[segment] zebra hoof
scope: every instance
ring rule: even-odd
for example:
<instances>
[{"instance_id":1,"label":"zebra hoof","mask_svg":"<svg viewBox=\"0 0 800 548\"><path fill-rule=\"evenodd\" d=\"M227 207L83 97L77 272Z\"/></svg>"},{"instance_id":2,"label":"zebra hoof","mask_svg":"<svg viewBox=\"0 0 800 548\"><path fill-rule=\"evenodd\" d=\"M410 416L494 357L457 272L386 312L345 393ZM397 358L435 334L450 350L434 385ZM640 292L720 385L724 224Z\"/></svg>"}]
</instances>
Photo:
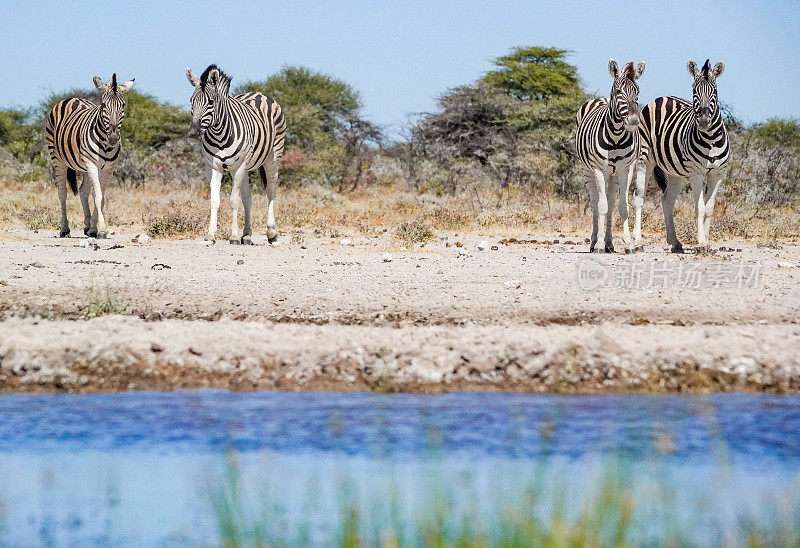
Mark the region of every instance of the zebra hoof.
<instances>
[{"instance_id":1,"label":"zebra hoof","mask_svg":"<svg viewBox=\"0 0 800 548\"><path fill-rule=\"evenodd\" d=\"M63 238L71 236L70 235L70 230L68 229L66 230L62 230L59 235L59 238Z\"/></svg>"},{"instance_id":2,"label":"zebra hoof","mask_svg":"<svg viewBox=\"0 0 800 548\"><path fill-rule=\"evenodd\" d=\"M86 236L90 238L96 238L98 234L99 233L95 230L88 230L90 231L86 232Z\"/></svg>"},{"instance_id":3,"label":"zebra hoof","mask_svg":"<svg viewBox=\"0 0 800 548\"><path fill-rule=\"evenodd\" d=\"M607 253L615 253L615 250L613 245L611 244L607 244L609 245L606 245L604 250L606 254Z\"/></svg>"},{"instance_id":4,"label":"zebra hoof","mask_svg":"<svg viewBox=\"0 0 800 548\"><path fill-rule=\"evenodd\" d=\"M84 231L83 230L85 236L89 236L90 229L89 228L85 228Z\"/></svg>"},{"instance_id":5,"label":"zebra hoof","mask_svg":"<svg viewBox=\"0 0 800 548\"><path fill-rule=\"evenodd\" d=\"M243 243L238 239L229 239L229 243L233 245L240 245Z\"/></svg>"},{"instance_id":6,"label":"zebra hoof","mask_svg":"<svg viewBox=\"0 0 800 548\"><path fill-rule=\"evenodd\" d=\"M98 232L96 236L97 239L107 239L108 235L107 236L107 232Z\"/></svg>"},{"instance_id":7,"label":"zebra hoof","mask_svg":"<svg viewBox=\"0 0 800 548\"><path fill-rule=\"evenodd\" d=\"M636 246L633 250L634 253L641 253L645 251L645 249L643 245L638 245L640 246Z\"/></svg>"},{"instance_id":8,"label":"zebra hoof","mask_svg":"<svg viewBox=\"0 0 800 548\"><path fill-rule=\"evenodd\" d=\"M209 233L208 232L204 238L204 241L211 242L212 244L216 242L216 240L215 235L213 235Z\"/></svg>"},{"instance_id":9,"label":"zebra hoof","mask_svg":"<svg viewBox=\"0 0 800 548\"><path fill-rule=\"evenodd\" d=\"M268 228L267 233L268 242L271 244L276 242L278 237L278 233L276 229L274 228Z\"/></svg>"},{"instance_id":10,"label":"zebra hoof","mask_svg":"<svg viewBox=\"0 0 800 548\"><path fill-rule=\"evenodd\" d=\"M631 254L636 253L636 249L632 247L626 247L624 251L625 254Z\"/></svg>"},{"instance_id":11,"label":"zebra hoof","mask_svg":"<svg viewBox=\"0 0 800 548\"><path fill-rule=\"evenodd\" d=\"M672 253L681 254L685 253L685 252L681 244L677 244L672 246L671 251Z\"/></svg>"},{"instance_id":12,"label":"zebra hoof","mask_svg":"<svg viewBox=\"0 0 800 548\"><path fill-rule=\"evenodd\" d=\"M241 239L241 244L244 245L253 245L253 242L250 236L243 236Z\"/></svg>"}]
</instances>

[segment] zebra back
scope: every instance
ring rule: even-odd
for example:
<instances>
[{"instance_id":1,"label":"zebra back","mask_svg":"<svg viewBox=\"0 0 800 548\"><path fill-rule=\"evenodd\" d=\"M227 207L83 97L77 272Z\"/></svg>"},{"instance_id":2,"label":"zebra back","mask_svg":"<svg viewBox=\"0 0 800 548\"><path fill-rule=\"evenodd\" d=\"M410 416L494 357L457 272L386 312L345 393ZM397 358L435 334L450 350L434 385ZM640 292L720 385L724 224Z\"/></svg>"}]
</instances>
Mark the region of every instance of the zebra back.
<instances>
[{"instance_id":1,"label":"zebra back","mask_svg":"<svg viewBox=\"0 0 800 548\"><path fill-rule=\"evenodd\" d=\"M271 147L275 161L280 161L283 152L285 140L286 124L285 118L280 105L273 99L259 92L249 92L235 95L234 99L238 100L248 105L260 113L265 121Z\"/></svg>"},{"instance_id":2,"label":"zebra back","mask_svg":"<svg viewBox=\"0 0 800 548\"><path fill-rule=\"evenodd\" d=\"M86 172L86 163L91 162L101 168L117 160L121 147L119 141L114 145L108 145L105 141L100 122L100 106L90 101L80 98L63 99L53 107L47 119L45 129L47 146L52 160L76 171Z\"/></svg>"},{"instance_id":3,"label":"zebra back","mask_svg":"<svg viewBox=\"0 0 800 548\"><path fill-rule=\"evenodd\" d=\"M701 132L696 123L693 103L675 96L666 96L655 99L646 105L640 115L640 135L642 142L641 157L646 163L657 166L669 174L682 177L688 177L697 173L706 173L711 169L722 167L729 160L730 148L728 134L721 119Z\"/></svg>"}]
</instances>

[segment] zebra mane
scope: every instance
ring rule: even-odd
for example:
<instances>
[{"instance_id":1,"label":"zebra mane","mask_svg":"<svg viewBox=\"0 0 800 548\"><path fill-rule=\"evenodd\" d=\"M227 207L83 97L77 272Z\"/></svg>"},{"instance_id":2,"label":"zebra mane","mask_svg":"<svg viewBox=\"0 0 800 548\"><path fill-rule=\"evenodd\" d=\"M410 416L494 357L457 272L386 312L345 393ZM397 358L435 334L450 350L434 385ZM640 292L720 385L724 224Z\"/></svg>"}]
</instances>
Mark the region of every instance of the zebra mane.
<instances>
[{"instance_id":1,"label":"zebra mane","mask_svg":"<svg viewBox=\"0 0 800 548\"><path fill-rule=\"evenodd\" d=\"M226 80L229 84L232 79L223 72L216 64L210 64L205 70L202 74L200 78L200 87L204 91L210 74L213 70L217 70L219 72L221 79Z\"/></svg>"},{"instance_id":2,"label":"zebra mane","mask_svg":"<svg viewBox=\"0 0 800 548\"><path fill-rule=\"evenodd\" d=\"M701 70L702 75L706 78L708 78L710 73L711 68L710 63L710 59L707 59Z\"/></svg>"},{"instance_id":3,"label":"zebra mane","mask_svg":"<svg viewBox=\"0 0 800 548\"><path fill-rule=\"evenodd\" d=\"M636 74L633 62L631 61L626 64L622 71L622 75L632 80L636 80Z\"/></svg>"},{"instance_id":4,"label":"zebra mane","mask_svg":"<svg viewBox=\"0 0 800 548\"><path fill-rule=\"evenodd\" d=\"M113 73L111 81L111 89L113 94L116 95L117 93L117 78L116 73Z\"/></svg>"}]
</instances>

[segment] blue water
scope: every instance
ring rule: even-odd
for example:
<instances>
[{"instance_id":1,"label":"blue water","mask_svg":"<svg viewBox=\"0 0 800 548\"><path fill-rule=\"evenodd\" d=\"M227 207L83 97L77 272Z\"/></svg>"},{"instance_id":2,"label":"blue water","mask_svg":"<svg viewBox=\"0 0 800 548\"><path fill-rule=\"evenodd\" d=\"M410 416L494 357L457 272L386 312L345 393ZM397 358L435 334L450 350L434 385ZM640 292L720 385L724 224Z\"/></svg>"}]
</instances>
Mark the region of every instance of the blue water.
<instances>
[{"instance_id":1,"label":"blue water","mask_svg":"<svg viewBox=\"0 0 800 548\"><path fill-rule=\"evenodd\" d=\"M530 479L542 462L546 462L549 475L560 477L579 505L582 489L610 458L626 463L626 472L643 480L666 473L690 520L693 509L710 501L730 500L718 509L722 519L735 521L738 510L786 493L800 473L800 398L756 395L673 396L561 396L471 393L435 396L201 391L102 395L10 395L0 397L0 542L11 545L52 544L187 545L218 542L218 527L210 507L211 493L230 473L224 457L235 453L237 470L251 494L269 491L281 505L276 511L286 526L306 522L322 540L337 520L337 488L346 477L366 502L378 500L394 487L408 508L421 508L433 474L446 484L461 485L468 476L475 500L486 504Z\"/></svg>"}]
</instances>

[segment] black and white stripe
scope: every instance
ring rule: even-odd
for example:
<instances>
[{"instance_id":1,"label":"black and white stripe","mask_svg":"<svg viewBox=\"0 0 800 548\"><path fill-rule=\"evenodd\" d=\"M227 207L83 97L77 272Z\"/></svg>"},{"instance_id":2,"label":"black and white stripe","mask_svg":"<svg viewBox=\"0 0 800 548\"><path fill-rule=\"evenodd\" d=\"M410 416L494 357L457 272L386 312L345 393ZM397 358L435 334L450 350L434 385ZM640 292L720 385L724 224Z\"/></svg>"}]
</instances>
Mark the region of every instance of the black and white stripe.
<instances>
[{"instance_id":1,"label":"black and white stripe","mask_svg":"<svg viewBox=\"0 0 800 548\"><path fill-rule=\"evenodd\" d=\"M102 195L101 180L119 157L121 146L120 132L125 110L124 93L134 85L134 79L118 86L115 73L107 84L98 77L94 77L94 84L102 94L100 105L81 98L64 99L54 106L46 121L46 140L53 166L54 176L58 189L62 216L60 237L64 237L70 234L66 211L67 185L76 195L78 192L77 173L86 174L80 188L80 196L84 212L84 233L90 236L105 237L107 231L103 211L104 200ZM96 209L90 213L89 194L93 190Z\"/></svg>"},{"instance_id":2,"label":"black and white stripe","mask_svg":"<svg viewBox=\"0 0 800 548\"><path fill-rule=\"evenodd\" d=\"M277 177L284 146L286 123L280 105L272 99L258 92L247 93L231 96L229 92L231 79L215 65L210 65L199 78L188 68L187 77L195 89L191 99L193 116L192 133L200 135L204 156L211 169L211 217L206 240L215 241L220 188L223 171L228 168L233 178L233 182L230 200L233 213L230 242L252 244L251 235L250 212L252 201L247 174L257 169L266 188L269 201L268 209L267 234L270 243L277 239L274 216L274 201L277 189ZM238 224L238 208L244 205L244 229L240 239Z\"/></svg>"},{"instance_id":3,"label":"black and white stripe","mask_svg":"<svg viewBox=\"0 0 800 548\"><path fill-rule=\"evenodd\" d=\"M642 179L641 187L652 176L663 190L662 203L668 240L674 252L682 252L682 246L676 235L673 218L674 202L687 179L692 185L697 216L697 238L699 246L707 246L711 219L722 176L722 170L730 156L730 144L718 103L716 79L725 71L721 61L712 68L708 59L700 70L693 61L688 61L687 70L693 78L693 98L691 102L675 97L660 97L646 105L641 114L640 134L642 139L641 162L637 170L637 179Z\"/></svg>"},{"instance_id":4,"label":"black and white stripe","mask_svg":"<svg viewBox=\"0 0 800 548\"><path fill-rule=\"evenodd\" d=\"M627 193L631 169L640 155L640 141L638 131L638 86L636 81L644 72L645 65L643 61L635 67L631 61L620 71L616 62L612 58L609 63L609 72L614 80L609 98L600 98L589 101L580 108L577 114L576 149L585 177L593 213L593 225L590 250L594 252L597 240L598 227L605 225L605 252L614 252L611 230L612 218L611 212L616 195L620 192L619 211L624 220L624 237L626 246L632 245L627 223ZM626 189L623 194L619 189Z\"/></svg>"}]
</instances>

